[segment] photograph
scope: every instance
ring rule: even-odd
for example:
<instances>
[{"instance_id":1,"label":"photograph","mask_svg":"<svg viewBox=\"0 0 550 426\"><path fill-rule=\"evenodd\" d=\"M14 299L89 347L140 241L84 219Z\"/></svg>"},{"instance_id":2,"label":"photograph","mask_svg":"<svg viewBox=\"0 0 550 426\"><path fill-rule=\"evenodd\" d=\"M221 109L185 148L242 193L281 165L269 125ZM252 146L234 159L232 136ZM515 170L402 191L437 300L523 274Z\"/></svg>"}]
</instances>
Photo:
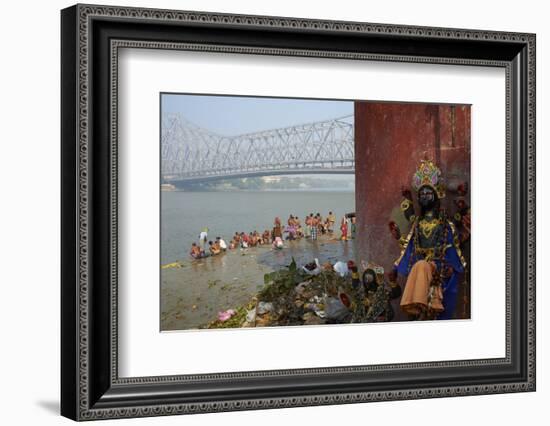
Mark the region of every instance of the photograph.
<instances>
[{"instance_id":1,"label":"photograph","mask_svg":"<svg viewBox=\"0 0 550 426\"><path fill-rule=\"evenodd\" d=\"M160 93L160 178L160 331L299 326L470 319L470 169L471 105L458 104L411 103L368 100L316 99L180 93Z\"/></svg>"},{"instance_id":2,"label":"photograph","mask_svg":"<svg viewBox=\"0 0 550 426\"><path fill-rule=\"evenodd\" d=\"M54 37L60 59L53 74L60 87L60 117L44 120L60 132L61 146L49 160L39 151L48 171L60 169L56 179L60 187L60 262L49 262L60 272L59 343L52 359L39 365L48 373L59 370L60 414L75 421L248 411L247 416L282 408L339 405L343 411L361 409L357 404L383 402L393 419L398 404L410 406L400 420L422 419L429 401L432 419L491 405L505 422L518 423L524 410L499 410L516 392L530 410L540 404L537 362L536 222L537 94L537 49L546 38L542 18L527 19L532 7L496 15L490 7L476 15L467 6L445 14L438 8L364 7L305 8L285 6L240 8L214 3L205 10L164 8L167 4L125 6L88 4L62 5L60 26L47 24L43 32ZM45 190L27 199L40 206ZM17 179L44 175L12 172ZM17 129L47 129L39 123ZM37 210L18 207L19 215ZM29 98L13 92L23 104ZM54 99L51 93L35 99Z\"/></svg>"}]
</instances>

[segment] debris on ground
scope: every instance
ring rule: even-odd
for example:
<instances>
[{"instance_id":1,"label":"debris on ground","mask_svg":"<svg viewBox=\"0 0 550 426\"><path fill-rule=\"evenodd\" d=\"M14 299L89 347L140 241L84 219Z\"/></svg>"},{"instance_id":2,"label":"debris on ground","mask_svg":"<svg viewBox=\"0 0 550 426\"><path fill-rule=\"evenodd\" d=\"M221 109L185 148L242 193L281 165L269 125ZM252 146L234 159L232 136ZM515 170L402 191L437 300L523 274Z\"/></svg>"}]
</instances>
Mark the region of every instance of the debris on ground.
<instances>
[{"instance_id":1,"label":"debris on ground","mask_svg":"<svg viewBox=\"0 0 550 426\"><path fill-rule=\"evenodd\" d=\"M236 313L233 309L229 309L229 310L218 312L218 320L223 322L228 320L229 319Z\"/></svg>"},{"instance_id":2,"label":"debris on ground","mask_svg":"<svg viewBox=\"0 0 550 426\"><path fill-rule=\"evenodd\" d=\"M213 321L208 324L204 328L216 329L221 328L237 328L255 326L253 325L246 324L247 316L249 311L256 308L256 302L254 299L246 305L240 307L234 310L234 314L228 319L224 321L217 319Z\"/></svg>"},{"instance_id":3,"label":"debris on ground","mask_svg":"<svg viewBox=\"0 0 550 426\"><path fill-rule=\"evenodd\" d=\"M257 307L256 310L257 314L259 315L263 315L269 312L273 311L273 304L270 302L265 302L261 301L263 302L259 302Z\"/></svg>"},{"instance_id":4,"label":"debris on ground","mask_svg":"<svg viewBox=\"0 0 550 426\"><path fill-rule=\"evenodd\" d=\"M169 263L161 266L161 269L177 268L181 268L184 267L184 263L179 261L177 261L175 262Z\"/></svg>"},{"instance_id":5,"label":"debris on ground","mask_svg":"<svg viewBox=\"0 0 550 426\"><path fill-rule=\"evenodd\" d=\"M294 260L287 268L266 274L264 278L264 285L256 296L243 306L218 313L218 319L208 324L205 328L231 328L281 326L359 323L389 320L394 316L390 301L395 293L382 282L377 291L366 294L364 286L353 286L347 263L342 261L320 265L317 259L299 268ZM233 314L227 315L230 310Z\"/></svg>"},{"instance_id":6,"label":"debris on ground","mask_svg":"<svg viewBox=\"0 0 550 426\"><path fill-rule=\"evenodd\" d=\"M321 266L317 258L315 258L313 262L307 264L302 267L303 271L308 275L317 275L322 271Z\"/></svg>"},{"instance_id":7,"label":"debris on ground","mask_svg":"<svg viewBox=\"0 0 550 426\"><path fill-rule=\"evenodd\" d=\"M333 267L334 271L338 273L341 277L343 277L347 275L349 271L348 266L346 262L339 261L335 263L335 264Z\"/></svg>"},{"instance_id":8,"label":"debris on ground","mask_svg":"<svg viewBox=\"0 0 550 426\"><path fill-rule=\"evenodd\" d=\"M328 297L326 301L326 317L333 320L342 321L349 315L351 315L350 311L339 298L333 297Z\"/></svg>"}]
</instances>

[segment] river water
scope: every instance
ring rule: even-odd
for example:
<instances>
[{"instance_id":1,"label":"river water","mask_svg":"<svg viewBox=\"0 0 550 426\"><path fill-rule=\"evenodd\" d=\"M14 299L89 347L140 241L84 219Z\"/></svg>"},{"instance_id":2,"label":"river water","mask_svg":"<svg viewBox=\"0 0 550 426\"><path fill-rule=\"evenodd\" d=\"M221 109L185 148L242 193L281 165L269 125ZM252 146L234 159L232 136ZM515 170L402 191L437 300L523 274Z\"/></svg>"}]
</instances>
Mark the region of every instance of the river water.
<instances>
[{"instance_id":1,"label":"river water","mask_svg":"<svg viewBox=\"0 0 550 426\"><path fill-rule=\"evenodd\" d=\"M338 231L340 220L344 214L355 211L355 193L351 191L284 191L200 192L166 191L161 193L161 264L189 258L188 254L192 242L198 241L198 235L203 227L209 227L208 238L213 240L219 235L229 243L235 232L245 232L271 230L275 216L279 216L284 225L290 214L298 216L303 223L306 215L319 212L325 218L331 210L336 215L337 222L335 227Z\"/></svg>"}]
</instances>

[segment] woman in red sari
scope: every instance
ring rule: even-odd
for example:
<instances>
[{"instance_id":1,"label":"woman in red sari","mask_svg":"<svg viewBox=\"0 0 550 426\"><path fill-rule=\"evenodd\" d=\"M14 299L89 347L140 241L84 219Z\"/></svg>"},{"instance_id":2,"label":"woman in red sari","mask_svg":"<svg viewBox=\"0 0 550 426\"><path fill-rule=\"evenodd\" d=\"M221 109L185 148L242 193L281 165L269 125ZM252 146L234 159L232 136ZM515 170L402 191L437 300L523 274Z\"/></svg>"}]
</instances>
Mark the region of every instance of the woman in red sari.
<instances>
[{"instance_id":1,"label":"woman in red sari","mask_svg":"<svg viewBox=\"0 0 550 426\"><path fill-rule=\"evenodd\" d=\"M348 226L347 221L345 217L343 217L341 223L340 229L342 234L340 239L344 241L348 239L347 234L348 236Z\"/></svg>"}]
</instances>

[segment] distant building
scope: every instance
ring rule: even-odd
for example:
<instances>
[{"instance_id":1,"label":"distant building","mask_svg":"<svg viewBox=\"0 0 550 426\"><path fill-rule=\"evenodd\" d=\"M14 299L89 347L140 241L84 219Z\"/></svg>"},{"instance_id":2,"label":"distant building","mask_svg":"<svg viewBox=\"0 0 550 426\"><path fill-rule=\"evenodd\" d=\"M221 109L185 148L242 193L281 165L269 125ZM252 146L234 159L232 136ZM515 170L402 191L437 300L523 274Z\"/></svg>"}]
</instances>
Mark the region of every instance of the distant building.
<instances>
[{"instance_id":1,"label":"distant building","mask_svg":"<svg viewBox=\"0 0 550 426\"><path fill-rule=\"evenodd\" d=\"M277 183L281 181L281 177L277 176L265 176L261 179L266 183Z\"/></svg>"},{"instance_id":2,"label":"distant building","mask_svg":"<svg viewBox=\"0 0 550 426\"><path fill-rule=\"evenodd\" d=\"M172 191L176 190L176 187L174 185L170 184L161 184L161 191Z\"/></svg>"}]
</instances>

